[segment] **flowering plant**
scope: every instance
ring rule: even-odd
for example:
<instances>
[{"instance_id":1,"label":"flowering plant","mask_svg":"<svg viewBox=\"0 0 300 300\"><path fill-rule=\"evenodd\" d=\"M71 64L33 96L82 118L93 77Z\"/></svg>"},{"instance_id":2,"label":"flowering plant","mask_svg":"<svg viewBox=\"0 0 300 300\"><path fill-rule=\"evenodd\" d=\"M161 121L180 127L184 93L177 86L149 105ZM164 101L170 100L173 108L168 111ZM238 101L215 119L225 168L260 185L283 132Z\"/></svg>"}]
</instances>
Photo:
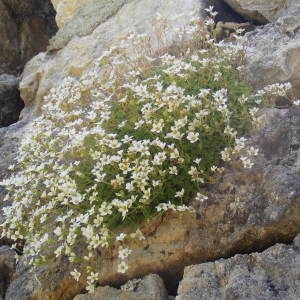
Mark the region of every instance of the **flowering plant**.
<instances>
[{"instance_id":1,"label":"flowering plant","mask_svg":"<svg viewBox=\"0 0 300 300\"><path fill-rule=\"evenodd\" d=\"M256 121L257 105L266 91L262 91L258 94L252 94L251 89L242 79L238 69L244 53L237 34L234 43L215 42L213 30L214 23L211 17L205 20L193 20L189 27L178 33L177 50L173 55L160 49L159 53L151 48L151 37L131 34L116 47L112 47L99 58L94 71L84 75L81 79L67 78L57 87L53 88L45 100L42 115L33 122L32 127L23 140L17 161L15 174L3 182L7 189L6 200L13 200L13 205L5 209L6 220L4 224L3 234L15 241L27 240L23 251L29 263L37 265L52 257L66 256L74 263L80 259L77 250L79 243L87 245L85 259L87 265L94 259L96 250L100 248L108 248L116 241L120 242L118 272L127 272L126 258L133 252L125 246L129 238L141 240L145 238L140 229L129 234L119 232L120 227L147 220L160 213L170 210L181 212L190 210L188 203L193 197L200 201L207 201L204 187L211 179L214 173L222 171L222 162L231 160L232 154L239 158L244 168L251 168L258 149L247 147L243 135ZM88 267L87 288L91 293L98 278L98 273ZM42 250L54 245L53 253L44 255ZM71 273L77 281L82 272L75 269ZM215 15L214 11L208 10L211 15Z\"/></svg>"}]
</instances>

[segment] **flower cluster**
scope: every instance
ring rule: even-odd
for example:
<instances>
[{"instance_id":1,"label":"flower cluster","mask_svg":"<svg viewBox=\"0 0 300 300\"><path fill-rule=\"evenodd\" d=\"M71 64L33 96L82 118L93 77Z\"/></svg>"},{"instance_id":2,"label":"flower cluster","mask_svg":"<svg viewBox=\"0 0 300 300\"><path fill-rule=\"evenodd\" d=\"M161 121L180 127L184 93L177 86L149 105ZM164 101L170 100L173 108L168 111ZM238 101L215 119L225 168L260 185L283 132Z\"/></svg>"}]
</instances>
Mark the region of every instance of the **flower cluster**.
<instances>
[{"instance_id":1,"label":"flower cluster","mask_svg":"<svg viewBox=\"0 0 300 300\"><path fill-rule=\"evenodd\" d=\"M240 158L242 167L251 168L258 149L246 147L246 139L242 136L256 120L257 105L260 101L260 95L253 95L250 88L242 80L237 70L242 56L242 46L238 43L217 43L213 36L213 17L215 13L211 10L212 17L204 21L194 19L191 25L178 33L178 40L184 45L174 54L156 52L149 46L151 38L145 35L130 34L118 47L112 47L99 58L95 69L80 79L66 78L45 97L42 115L34 121L31 129L23 140L16 164L16 173L3 182L7 189L6 200L13 200L13 205L4 209L6 220L3 225L3 234L13 240L27 240L23 252L31 265L42 263L52 256L57 257L66 256L72 264L83 260L88 267L87 288L91 293L99 277L99 270L93 270L90 265L97 254L97 249L107 249L113 244L118 246L118 272L124 273L128 268L126 261L133 251L125 245L131 238L141 241L145 238L140 229L132 232L125 229L127 225L145 220L168 210L181 212L190 210L188 203L194 197L201 202L207 201L204 188L216 171L222 170L222 164L232 159L233 155ZM75 269L71 273L75 280L80 280L82 270ZM79 245L86 245L86 254L82 257L82 249ZM192 37L185 41L186 37L185 32ZM125 228L120 234L120 225Z\"/></svg>"}]
</instances>

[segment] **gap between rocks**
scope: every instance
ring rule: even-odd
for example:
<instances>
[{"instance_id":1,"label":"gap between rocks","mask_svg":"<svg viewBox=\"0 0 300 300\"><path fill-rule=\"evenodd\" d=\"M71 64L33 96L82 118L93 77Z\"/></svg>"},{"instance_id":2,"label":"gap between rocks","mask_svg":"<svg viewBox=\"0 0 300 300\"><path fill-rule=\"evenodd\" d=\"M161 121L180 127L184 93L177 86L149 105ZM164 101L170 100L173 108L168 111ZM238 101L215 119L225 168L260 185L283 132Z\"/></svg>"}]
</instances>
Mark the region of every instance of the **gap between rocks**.
<instances>
[{"instance_id":1,"label":"gap between rocks","mask_svg":"<svg viewBox=\"0 0 300 300\"><path fill-rule=\"evenodd\" d=\"M58 29L55 20L55 12L50 0L0 0L0 33L2 38L0 42L0 127L6 127L18 121L21 110L25 107L21 98L18 86L20 80L20 76L26 63L34 56L40 52L45 51L50 38L55 34Z\"/></svg>"}]
</instances>

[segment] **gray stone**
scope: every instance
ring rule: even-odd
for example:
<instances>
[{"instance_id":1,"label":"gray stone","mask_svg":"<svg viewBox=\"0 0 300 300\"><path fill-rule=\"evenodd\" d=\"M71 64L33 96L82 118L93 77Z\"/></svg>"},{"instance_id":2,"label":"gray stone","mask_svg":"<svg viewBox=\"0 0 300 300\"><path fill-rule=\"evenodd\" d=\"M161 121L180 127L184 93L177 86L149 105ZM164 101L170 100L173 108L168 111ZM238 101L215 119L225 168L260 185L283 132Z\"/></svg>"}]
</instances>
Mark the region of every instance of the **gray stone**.
<instances>
[{"instance_id":1,"label":"gray stone","mask_svg":"<svg viewBox=\"0 0 300 300\"><path fill-rule=\"evenodd\" d=\"M0 44L0 73L10 72L16 69L20 62L18 50L19 49L18 38L18 33L17 26L14 20L5 4L0 0L0 37L1 35Z\"/></svg>"},{"instance_id":2,"label":"gray stone","mask_svg":"<svg viewBox=\"0 0 300 300\"><path fill-rule=\"evenodd\" d=\"M95 61L102 55L104 50L113 45L126 36L129 32L148 33L154 36L154 30L152 22L158 13L170 20L170 29L168 38L171 40L175 33L174 29L182 27L190 22L190 15L192 11L200 15L204 4L201 0L188 0L183 2L180 0L165 0L167 1L155 0L151 1L145 0L134 0L125 2L120 0L113 0L109 5L103 6L104 1L94 1L89 0L78 12L73 18L75 23L82 24L78 27L74 25L70 26L70 31L67 30L69 22L62 28L52 40L51 45L65 32L71 32L67 40L68 43L63 42L61 46L52 48L58 48L63 47L63 49L56 51L49 51L34 58L26 65L20 85L21 97L25 103L31 103L30 112L39 112L42 105L44 96L48 93L50 89L60 83L65 77L70 76L77 78L93 70ZM89 8L90 1L94 5ZM93 23L93 25L86 25L85 22L88 24ZM81 19L81 10L83 15ZM78 32L82 29L82 33Z\"/></svg>"},{"instance_id":3,"label":"gray stone","mask_svg":"<svg viewBox=\"0 0 300 300\"><path fill-rule=\"evenodd\" d=\"M87 0L76 12L75 16L61 28L57 33L50 41L50 45L47 50L54 50L63 48L73 37L77 36L79 37L88 35L92 33L94 29L109 18L113 16L123 5L131 0L113 0L109 1L101 0Z\"/></svg>"},{"instance_id":4,"label":"gray stone","mask_svg":"<svg viewBox=\"0 0 300 300\"><path fill-rule=\"evenodd\" d=\"M0 0L0 32L1 36L0 45L0 74L6 72L18 74L20 72L27 61L39 52L45 50L49 39L56 31L57 27L54 21L55 13L50 0L45 1L43 0Z\"/></svg>"},{"instance_id":5,"label":"gray stone","mask_svg":"<svg viewBox=\"0 0 300 300\"><path fill-rule=\"evenodd\" d=\"M15 252L12 250L7 246L3 246L1 247L0 248L0 298L5 296L5 293L8 286L11 281L13 273L15 272L15 265L16 267L15 258Z\"/></svg>"},{"instance_id":6,"label":"gray stone","mask_svg":"<svg viewBox=\"0 0 300 300\"><path fill-rule=\"evenodd\" d=\"M273 1L265 0L225 0L225 2L229 4L232 8L249 20L258 22L259 23L264 24L270 21L272 22L276 20L281 13L281 11L285 9L286 6L291 5L291 3L298 0L271 0Z\"/></svg>"},{"instance_id":7,"label":"gray stone","mask_svg":"<svg viewBox=\"0 0 300 300\"><path fill-rule=\"evenodd\" d=\"M143 278L135 284L129 282L126 287L120 290L106 286L107 287L100 287L96 289L95 294L85 294L76 296L73 300L168 300L168 295L163 282L159 276L154 274L150 274Z\"/></svg>"},{"instance_id":8,"label":"gray stone","mask_svg":"<svg viewBox=\"0 0 300 300\"><path fill-rule=\"evenodd\" d=\"M200 300L213 299L218 300L232 299L279 300L283 299L296 300L300 299L300 249L290 245L278 244L261 253L255 253L248 255L237 255L228 259L221 259L217 261L187 267L184 272L184 276L179 286L177 300ZM299 239L300 235L296 238Z\"/></svg>"},{"instance_id":9,"label":"gray stone","mask_svg":"<svg viewBox=\"0 0 300 300\"><path fill-rule=\"evenodd\" d=\"M291 81L296 91L297 95L300 95L300 19L300 5L299 1L291 0L286 2L282 8L274 18L274 22L265 26L258 28L245 36L246 52L246 75L251 82L255 87L260 88L264 85L279 82ZM264 3L266 7L273 7L273 2L269 1Z\"/></svg>"}]
</instances>

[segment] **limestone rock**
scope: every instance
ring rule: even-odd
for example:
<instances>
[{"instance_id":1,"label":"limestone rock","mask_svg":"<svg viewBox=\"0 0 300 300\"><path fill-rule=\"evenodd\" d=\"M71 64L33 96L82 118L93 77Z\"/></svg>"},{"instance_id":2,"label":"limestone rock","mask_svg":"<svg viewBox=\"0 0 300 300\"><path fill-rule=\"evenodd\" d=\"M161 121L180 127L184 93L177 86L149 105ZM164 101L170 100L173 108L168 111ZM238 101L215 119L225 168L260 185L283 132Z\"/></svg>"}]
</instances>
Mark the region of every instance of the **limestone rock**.
<instances>
[{"instance_id":1,"label":"limestone rock","mask_svg":"<svg viewBox=\"0 0 300 300\"><path fill-rule=\"evenodd\" d=\"M27 61L39 52L45 50L48 43L49 37L53 35L56 31L56 25L54 22L54 11L50 1L38 0L0 0L0 32L1 36L0 47L0 74L4 72L15 73L17 74L22 68Z\"/></svg>"},{"instance_id":2,"label":"limestone rock","mask_svg":"<svg viewBox=\"0 0 300 300\"><path fill-rule=\"evenodd\" d=\"M106 286L107 287L100 287L96 289L95 294L89 294L79 295L74 298L74 300L168 300L168 294L165 288L162 280L159 276L154 274L150 274L139 281L135 284L129 282L126 287L120 290Z\"/></svg>"},{"instance_id":3,"label":"limestone rock","mask_svg":"<svg viewBox=\"0 0 300 300\"><path fill-rule=\"evenodd\" d=\"M40 54L31 60L25 68L20 86L21 96L25 103L32 103L33 99L35 107L32 111L39 110L44 97L52 87L56 86L63 79L68 76L79 77L83 74L88 72L92 69L97 58L101 56L104 50L123 37L131 31L140 32L153 33L153 26L150 24L158 13L168 19L172 19L169 36L172 37L175 28L181 27L189 22L191 12L200 13L203 3L198 0L188 0L183 2L180 0L165 1L157 0L150 1L146 0L115 0L108 3L104 1L88 0L79 10L76 16L62 28L52 40L50 50L45 54ZM63 47L61 50L56 51L54 50Z\"/></svg>"},{"instance_id":4,"label":"limestone rock","mask_svg":"<svg viewBox=\"0 0 300 300\"><path fill-rule=\"evenodd\" d=\"M1 35L0 44L0 74L6 72L10 72L15 69L16 69L19 63L18 44L18 32L16 24L14 18L10 14L8 9L2 0L0 2L0 37Z\"/></svg>"},{"instance_id":5,"label":"limestone rock","mask_svg":"<svg viewBox=\"0 0 300 300\"><path fill-rule=\"evenodd\" d=\"M296 91L297 95L300 95L300 38L300 5L299 1L290 0L286 2L282 9L278 13L276 19L273 23L258 28L254 31L245 35L246 51L246 75L251 83L258 89L269 83L291 81ZM265 1L266 7L273 7L276 1Z\"/></svg>"},{"instance_id":6,"label":"limestone rock","mask_svg":"<svg viewBox=\"0 0 300 300\"><path fill-rule=\"evenodd\" d=\"M255 87L260 88L267 84L279 82L291 81L299 94L300 84L300 31L297 32L291 35L282 32L282 28L276 25L270 24L260 28L246 35L248 45L246 53L246 75Z\"/></svg>"},{"instance_id":7,"label":"limestone rock","mask_svg":"<svg viewBox=\"0 0 300 300\"><path fill-rule=\"evenodd\" d=\"M56 22L59 28L61 28L73 18L77 11L82 5L84 3L88 1L86 0L52 0L53 5L56 11Z\"/></svg>"},{"instance_id":8,"label":"limestone rock","mask_svg":"<svg viewBox=\"0 0 300 300\"><path fill-rule=\"evenodd\" d=\"M20 98L18 91L18 86L19 80L16 76L6 74L2 74L0 77L0 127L7 126L17 121L19 117L20 112L24 105Z\"/></svg>"},{"instance_id":9,"label":"limestone rock","mask_svg":"<svg viewBox=\"0 0 300 300\"><path fill-rule=\"evenodd\" d=\"M203 203L194 204L197 212L193 214L178 215L170 213L145 225L142 230L146 236L145 241L128 245L134 252L128 257L129 270L124 274L117 273L118 258L114 251L106 256L103 262L95 260L94 265L100 274L99 284L117 286L132 278L140 277L150 273L157 273L161 275L169 289L175 288L172 284L179 280L182 271L185 266L230 256L234 254L262 250L278 242L291 241L300 231L300 133L300 111L298 107L287 109L267 109L261 117L262 125L258 131L252 133L249 143L259 148L260 152L253 169L246 170L241 168L234 162L227 167L227 172L219 178L220 182L209 187L210 191L210 199ZM84 289L85 284L84 280L76 283L68 273L75 267L69 264L67 260L61 259L52 264L37 269L35 275L19 270L7 293L7 300L52 299L70 299ZM76 265L76 269L80 269L80 265Z\"/></svg>"},{"instance_id":10,"label":"limestone rock","mask_svg":"<svg viewBox=\"0 0 300 300\"><path fill-rule=\"evenodd\" d=\"M255 253L248 255L237 255L228 259L223 259L213 262L196 265L185 268L184 276L179 286L178 295L175 300L188 300L213 299L217 300L228 299L237 299L278 300L285 299L296 300L300 298L300 248L292 245L278 244L261 253Z\"/></svg>"},{"instance_id":11,"label":"limestone rock","mask_svg":"<svg viewBox=\"0 0 300 300\"><path fill-rule=\"evenodd\" d=\"M276 20L283 9L293 1L293 0L288 1L284 0L271 0L273 1L265 0L225 0L225 2L229 4L232 8L247 19L263 24L270 21L272 22Z\"/></svg>"},{"instance_id":12,"label":"limestone rock","mask_svg":"<svg viewBox=\"0 0 300 300\"><path fill-rule=\"evenodd\" d=\"M50 37L56 32L56 26L54 22L54 10L49 0L0 0L0 94L0 127L9 125L18 120L19 114L23 106L18 90L18 80L12 76L18 76L23 68L24 64L31 58L39 52L45 50ZM9 76L4 74L11 74Z\"/></svg>"},{"instance_id":13,"label":"limestone rock","mask_svg":"<svg viewBox=\"0 0 300 300\"><path fill-rule=\"evenodd\" d=\"M5 296L5 292L11 280L13 274L15 270L15 264L16 266L15 259L15 252L12 250L7 246L4 246L0 247L0 299Z\"/></svg>"}]
</instances>

